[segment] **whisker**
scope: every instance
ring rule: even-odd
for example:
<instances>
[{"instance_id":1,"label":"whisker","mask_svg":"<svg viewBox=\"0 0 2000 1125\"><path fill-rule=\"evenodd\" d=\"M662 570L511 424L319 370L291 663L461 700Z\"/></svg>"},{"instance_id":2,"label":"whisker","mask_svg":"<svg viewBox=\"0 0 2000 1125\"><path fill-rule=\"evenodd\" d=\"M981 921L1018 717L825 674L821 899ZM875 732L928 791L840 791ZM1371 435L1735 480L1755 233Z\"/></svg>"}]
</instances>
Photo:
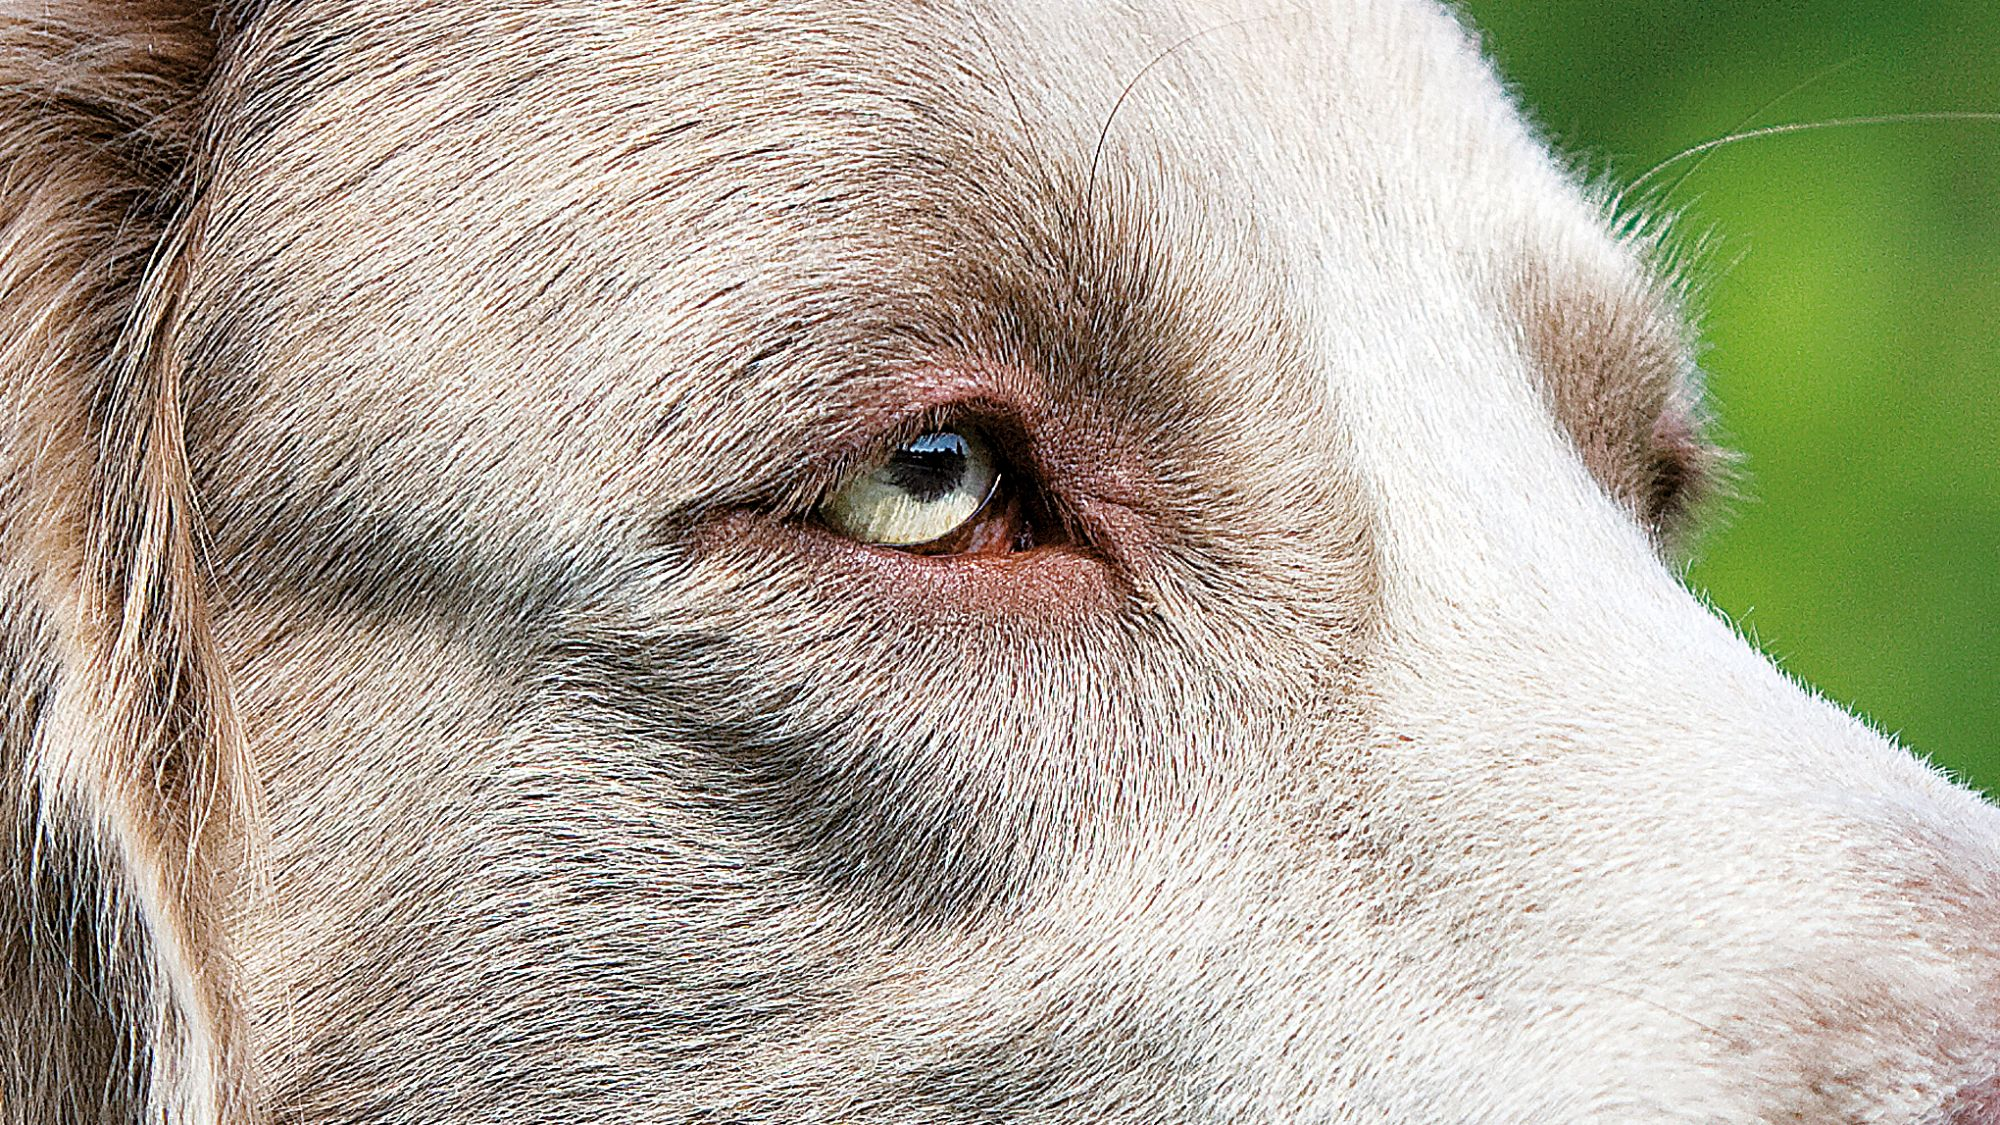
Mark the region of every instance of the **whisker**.
<instances>
[{"instance_id":1,"label":"whisker","mask_svg":"<svg viewBox=\"0 0 2000 1125\"><path fill-rule=\"evenodd\" d=\"M1086 208L1094 195L1095 178L1113 123L1125 103L1149 72L1187 46L1198 40L1214 33L1290 15L1303 14L1296 10L1240 18L1209 26L1193 32L1171 44L1143 66L1125 85L1103 121L1088 169L1082 201Z\"/></svg>"},{"instance_id":2,"label":"whisker","mask_svg":"<svg viewBox=\"0 0 2000 1125\"><path fill-rule=\"evenodd\" d=\"M1814 121L1792 122L1739 131L1692 146L1660 161L1631 183L1627 192L1636 193L1663 170L1686 159L1703 155L1721 147L1749 140L1833 129L1916 123L1971 123L2000 124L2000 111L1935 111L1919 113L1872 115Z\"/></svg>"},{"instance_id":3,"label":"whisker","mask_svg":"<svg viewBox=\"0 0 2000 1125\"><path fill-rule=\"evenodd\" d=\"M1820 70L1759 106L1732 126L1727 135L1733 135L1750 128L1755 121L1801 92L1824 81L1863 58L1863 54L1856 54ZM1694 161L1662 194L1662 200L1671 198L1703 167L1714 149L1700 154ZM1658 170L1657 166L1649 175Z\"/></svg>"}]
</instances>

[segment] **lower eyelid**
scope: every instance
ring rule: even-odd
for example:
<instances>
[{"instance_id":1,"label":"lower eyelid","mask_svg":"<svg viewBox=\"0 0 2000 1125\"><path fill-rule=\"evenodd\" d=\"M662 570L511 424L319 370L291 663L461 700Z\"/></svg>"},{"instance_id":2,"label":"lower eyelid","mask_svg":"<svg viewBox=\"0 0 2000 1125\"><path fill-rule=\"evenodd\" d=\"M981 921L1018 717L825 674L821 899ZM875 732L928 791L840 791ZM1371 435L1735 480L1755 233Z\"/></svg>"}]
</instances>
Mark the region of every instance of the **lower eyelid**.
<instances>
[{"instance_id":1,"label":"lower eyelid","mask_svg":"<svg viewBox=\"0 0 2000 1125\"><path fill-rule=\"evenodd\" d=\"M997 478L984 503L968 518L951 532L929 543L916 545L908 549L913 553L935 556L966 554L999 554L1021 549L1014 546L1026 526L1019 499L1011 494L1004 476Z\"/></svg>"}]
</instances>

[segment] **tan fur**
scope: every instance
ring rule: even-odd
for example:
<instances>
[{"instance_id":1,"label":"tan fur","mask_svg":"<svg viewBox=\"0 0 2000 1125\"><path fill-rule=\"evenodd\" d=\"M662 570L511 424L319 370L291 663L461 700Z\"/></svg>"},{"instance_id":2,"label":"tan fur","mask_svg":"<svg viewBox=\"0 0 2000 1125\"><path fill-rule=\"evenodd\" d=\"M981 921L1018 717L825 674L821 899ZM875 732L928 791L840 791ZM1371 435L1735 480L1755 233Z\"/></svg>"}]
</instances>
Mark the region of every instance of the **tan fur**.
<instances>
[{"instance_id":1,"label":"tan fur","mask_svg":"<svg viewBox=\"0 0 2000 1125\"><path fill-rule=\"evenodd\" d=\"M182 9L77 3L0 12L0 289L9 416L0 466L9 877L0 901L0 1106L15 1119L275 1122L1951 1120L2000 1069L1999 815L1781 678L1678 587L1660 556L1709 463L1686 340L1669 288L1523 127L1460 28L1416 0L1283 4L358 4L319 0ZM1040 551L994 558L916 558L841 541L813 506L888 439L959 422L993 428L1054 536Z\"/></svg>"},{"instance_id":2,"label":"tan fur","mask_svg":"<svg viewBox=\"0 0 2000 1125\"><path fill-rule=\"evenodd\" d=\"M1593 472L1643 520L1669 534L1681 530L1690 512L1715 489L1724 455L1700 439L1706 422L1678 304L1657 279L1636 271L1630 262L1552 265L1537 260L1532 250L1508 300L1525 329L1526 352L1547 382L1553 409Z\"/></svg>"},{"instance_id":3,"label":"tan fur","mask_svg":"<svg viewBox=\"0 0 2000 1125\"><path fill-rule=\"evenodd\" d=\"M10 171L1 207L0 302L11 314L5 354L8 411L0 521L12 638L9 714L35 717L11 730L6 749L12 880L5 901L10 1055L1 1099L12 1114L122 1112L232 1113L246 1105L229 1080L210 1077L237 1050L236 999L220 932L249 829L225 690L208 654L203 585L195 569L175 375L155 365L145 333L148 267L175 199L170 184L186 155L190 89L208 65L206 36L168 6L44 9L0 24L8 59L1 113ZM67 933L77 964L50 964L37 944L51 930ZM54 996L74 1014L48 1010Z\"/></svg>"}]
</instances>

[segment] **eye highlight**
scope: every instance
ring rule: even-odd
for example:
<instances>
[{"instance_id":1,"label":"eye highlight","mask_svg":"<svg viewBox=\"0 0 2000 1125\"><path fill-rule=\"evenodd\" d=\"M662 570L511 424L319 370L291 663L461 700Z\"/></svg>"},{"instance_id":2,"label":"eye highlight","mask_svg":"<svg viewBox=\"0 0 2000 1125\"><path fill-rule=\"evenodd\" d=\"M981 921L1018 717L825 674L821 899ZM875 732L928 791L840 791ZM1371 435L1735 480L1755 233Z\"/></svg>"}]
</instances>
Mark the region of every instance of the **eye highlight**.
<instances>
[{"instance_id":1,"label":"eye highlight","mask_svg":"<svg viewBox=\"0 0 2000 1125\"><path fill-rule=\"evenodd\" d=\"M1001 481L999 460L986 440L965 429L932 431L900 444L841 484L820 506L819 515L833 529L857 541L875 546L919 548L946 543L969 526L992 501Z\"/></svg>"}]
</instances>

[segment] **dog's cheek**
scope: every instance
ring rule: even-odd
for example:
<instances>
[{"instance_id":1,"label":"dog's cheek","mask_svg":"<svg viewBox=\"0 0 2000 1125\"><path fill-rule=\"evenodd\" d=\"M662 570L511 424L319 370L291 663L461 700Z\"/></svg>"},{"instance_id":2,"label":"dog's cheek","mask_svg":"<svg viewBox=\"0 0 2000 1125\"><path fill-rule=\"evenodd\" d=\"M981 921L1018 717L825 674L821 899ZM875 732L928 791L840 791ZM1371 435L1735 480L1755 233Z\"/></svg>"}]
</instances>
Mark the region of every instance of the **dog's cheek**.
<instances>
[{"instance_id":1,"label":"dog's cheek","mask_svg":"<svg viewBox=\"0 0 2000 1125\"><path fill-rule=\"evenodd\" d=\"M1021 646L1008 651L982 650L944 633L882 636L880 622L838 613L815 619L778 605L752 605L736 611L680 612L567 635L541 686L536 711L603 739L609 753L632 756L667 801L683 801L716 837L782 856L781 871L871 911L956 916L1014 892L1060 862L1084 812L1073 791L1106 748L1092 738L1087 687L1060 717L1031 712L1023 700L1064 698L1053 686L1069 679L1061 655ZM1004 678L1012 690L987 695Z\"/></svg>"},{"instance_id":2,"label":"dog's cheek","mask_svg":"<svg viewBox=\"0 0 2000 1125\"><path fill-rule=\"evenodd\" d=\"M1267 637L1191 639L1135 601L1111 601L1095 613L1052 598L1048 613L911 611L864 568L843 571L794 556L743 551L664 558L656 580L564 615L525 664L536 670L529 713L605 748L722 840L746 842L784 858L778 870L862 909L896 918L962 918L1058 881L1096 841L1149 831L1145 818L1188 805L1248 753L1263 752L1300 704L1289 673L1264 679L1220 676L1218 670L1252 663L1242 649Z\"/></svg>"}]
</instances>

